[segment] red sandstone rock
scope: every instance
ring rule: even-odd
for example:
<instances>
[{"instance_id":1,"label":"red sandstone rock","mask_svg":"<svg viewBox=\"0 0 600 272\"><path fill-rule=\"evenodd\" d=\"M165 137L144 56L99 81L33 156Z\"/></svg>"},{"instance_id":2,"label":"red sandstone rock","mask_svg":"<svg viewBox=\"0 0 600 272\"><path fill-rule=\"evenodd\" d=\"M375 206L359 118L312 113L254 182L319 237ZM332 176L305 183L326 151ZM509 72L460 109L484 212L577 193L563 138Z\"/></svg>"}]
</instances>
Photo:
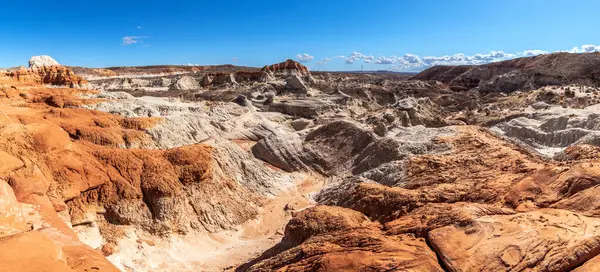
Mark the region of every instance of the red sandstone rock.
<instances>
[{"instance_id":1,"label":"red sandstone rock","mask_svg":"<svg viewBox=\"0 0 600 272\"><path fill-rule=\"evenodd\" d=\"M4 76L10 81L15 81L19 83L32 84L46 84L71 87L74 88L84 87L87 83L87 81L76 75L73 71L66 67L58 65L53 66L46 66L28 69L23 69L7 73Z\"/></svg>"},{"instance_id":2,"label":"red sandstone rock","mask_svg":"<svg viewBox=\"0 0 600 272\"><path fill-rule=\"evenodd\" d=\"M264 71L271 72L290 71L296 71L302 74L308 74L308 71L309 72L307 67L293 60L289 59L284 62L263 67L262 70Z\"/></svg>"},{"instance_id":3,"label":"red sandstone rock","mask_svg":"<svg viewBox=\"0 0 600 272\"><path fill-rule=\"evenodd\" d=\"M410 235L388 235L381 231L379 224L373 223L358 212L342 208L319 206L301 212L292 219L286 228L286 235L282 243L289 243L292 248L279 252L270 252L273 256L261 261L250 267L247 271L393 271L443 271L439 265L435 254L428 247L423 238L416 238Z\"/></svg>"}]
</instances>

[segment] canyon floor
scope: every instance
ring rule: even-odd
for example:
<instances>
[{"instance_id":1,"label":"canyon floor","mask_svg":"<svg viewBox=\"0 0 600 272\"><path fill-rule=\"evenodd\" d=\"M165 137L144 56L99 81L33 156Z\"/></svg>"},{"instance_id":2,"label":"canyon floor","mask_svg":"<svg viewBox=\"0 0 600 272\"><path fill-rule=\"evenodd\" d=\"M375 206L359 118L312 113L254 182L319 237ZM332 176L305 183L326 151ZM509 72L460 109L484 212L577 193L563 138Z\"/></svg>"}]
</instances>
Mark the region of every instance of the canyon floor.
<instances>
[{"instance_id":1,"label":"canyon floor","mask_svg":"<svg viewBox=\"0 0 600 272\"><path fill-rule=\"evenodd\" d=\"M259 68L231 66L166 66L91 68L63 66L48 57L32 57L29 66L0 70L0 271L598 271L600 260L600 53L556 53L475 66L435 66L416 75L383 73L315 72L292 60Z\"/></svg>"}]
</instances>

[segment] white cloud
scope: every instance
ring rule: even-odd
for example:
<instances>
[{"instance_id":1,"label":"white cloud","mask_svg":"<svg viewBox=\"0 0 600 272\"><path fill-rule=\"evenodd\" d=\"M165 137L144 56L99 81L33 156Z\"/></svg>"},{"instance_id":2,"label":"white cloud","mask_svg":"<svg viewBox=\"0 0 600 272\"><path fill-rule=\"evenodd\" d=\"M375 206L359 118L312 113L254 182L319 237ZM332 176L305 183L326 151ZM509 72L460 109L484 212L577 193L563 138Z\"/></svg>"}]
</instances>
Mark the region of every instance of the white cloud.
<instances>
[{"instance_id":1,"label":"white cloud","mask_svg":"<svg viewBox=\"0 0 600 272\"><path fill-rule=\"evenodd\" d=\"M567 52L574 53L587 53L596 52L600 52L600 46L594 45L583 45L580 47L575 47Z\"/></svg>"},{"instance_id":2,"label":"white cloud","mask_svg":"<svg viewBox=\"0 0 600 272\"><path fill-rule=\"evenodd\" d=\"M405 54L402 59L409 63L421 63L421 60L419 56L412 54Z\"/></svg>"},{"instance_id":3,"label":"white cloud","mask_svg":"<svg viewBox=\"0 0 600 272\"><path fill-rule=\"evenodd\" d=\"M397 60L394 55L394 57L388 57L390 58L384 57L380 57L373 63L378 64L393 64L397 62Z\"/></svg>"},{"instance_id":4,"label":"white cloud","mask_svg":"<svg viewBox=\"0 0 600 272\"><path fill-rule=\"evenodd\" d=\"M298 54L296 57L299 62L309 62L313 60L314 58L315 57L308 54L304 53L306 54Z\"/></svg>"},{"instance_id":5,"label":"white cloud","mask_svg":"<svg viewBox=\"0 0 600 272\"><path fill-rule=\"evenodd\" d=\"M365 63L369 63L374 60L374 57L372 56L366 55L359 52L352 52L349 56L345 58L346 60L344 61L348 64L352 64L357 61L362 59ZM337 56L343 58L345 57L343 56Z\"/></svg>"},{"instance_id":6,"label":"white cloud","mask_svg":"<svg viewBox=\"0 0 600 272\"><path fill-rule=\"evenodd\" d=\"M122 38L122 45L129 45L139 43L143 43L143 39L150 38L146 36L126 36Z\"/></svg>"},{"instance_id":7,"label":"white cloud","mask_svg":"<svg viewBox=\"0 0 600 272\"><path fill-rule=\"evenodd\" d=\"M519 55L526 57L533 56L541 55L543 54L547 54L550 52L543 50L526 50L522 52Z\"/></svg>"},{"instance_id":8,"label":"white cloud","mask_svg":"<svg viewBox=\"0 0 600 272\"><path fill-rule=\"evenodd\" d=\"M357 60L362 60L367 63L382 65L389 65L393 70L412 71L417 71L437 65L478 65L522 57L527 57L551 53L548 51L535 49L514 53L507 53L503 51L492 51L488 53L482 53L470 55L462 53L458 53L450 55L434 56L419 56L415 54L405 54L399 57L395 56L384 56L380 55L376 58L371 55L367 55L359 52L353 52L349 55L345 56L340 56L329 58L325 58L317 64L323 65L334 59L343 58L346 64L354 64ZM575 47L570 50L554 51L555 52L588 53L593 52L600 52L600 45L583 45L579 47Z\"/></svg>"}]
</instances>

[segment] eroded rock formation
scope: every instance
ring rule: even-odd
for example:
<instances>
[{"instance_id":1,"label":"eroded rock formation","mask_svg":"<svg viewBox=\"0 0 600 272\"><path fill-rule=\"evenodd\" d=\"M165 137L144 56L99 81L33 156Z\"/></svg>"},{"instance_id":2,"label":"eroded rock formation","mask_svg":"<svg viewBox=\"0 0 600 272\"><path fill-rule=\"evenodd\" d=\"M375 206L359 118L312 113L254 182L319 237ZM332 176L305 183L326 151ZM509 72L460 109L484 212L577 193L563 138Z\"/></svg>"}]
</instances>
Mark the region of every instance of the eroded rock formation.
<instances>
[{"instance_id":1,"label":"eroded rock formation","mask_svg":"<svg viewBox=\"0 0 600 272\"><path fill-rule=\"evenodd\" d=\"M297 62L290 59L289 59L284 62L271 65L263 67L262 69L263 71L276 73L277 72L291 71L295 71L301 74L307 74L309 69L305 66Z\"/></svg>"},{"instance_id":2,"label":"eroded rock formation","mask_svg":"<svg viewBox=\"0 0 600 272\"><path fill-rule=\"evenodd\" d=\"M579 67L574 60L594 61L596 55L556 54L481 66L432 68L419 76L434 80L406 80L407 75L376 73L311 73L300 64L290 60L263 69L229 66L209 66L198 69L166 66L109 68L116 74L87 74L98 91L46 87L42 75L50 74L48 84L74 82L77 76L45 60L31 69L9 69L1 73L0 102L0 247L15 248L18 255L0 252L0 271L40 271L40 267L58 271L158 271L595 271L599 264L600 246L598 233L600 166L598 110L600 95L594 84L585 80L594 77L595 69ZM583 75L576 75L558 66L562 63Z\"/></svg>"}]
</instances>

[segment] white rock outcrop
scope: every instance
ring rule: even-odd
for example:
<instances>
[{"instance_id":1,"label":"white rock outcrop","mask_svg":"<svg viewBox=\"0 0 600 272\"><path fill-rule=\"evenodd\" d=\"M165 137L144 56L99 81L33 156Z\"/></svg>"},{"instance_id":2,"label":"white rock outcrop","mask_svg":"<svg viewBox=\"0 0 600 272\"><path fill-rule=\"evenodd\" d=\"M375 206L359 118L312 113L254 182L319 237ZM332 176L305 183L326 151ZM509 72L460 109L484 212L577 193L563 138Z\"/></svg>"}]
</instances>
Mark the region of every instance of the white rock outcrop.
<instances>
[{"instance_id":1,"label":"white rock outcrop","mask_svg":"<svg viewBox=\"0 0 600 272\"><path fill-rule=\"evenodd\" d=\"M30 58L29 63L29 68L40 68L46 66L51 66L60 65L58 62L51 57L46 55L43 55L39 56L34 56Z\"/></svg>"}]
</instances>

